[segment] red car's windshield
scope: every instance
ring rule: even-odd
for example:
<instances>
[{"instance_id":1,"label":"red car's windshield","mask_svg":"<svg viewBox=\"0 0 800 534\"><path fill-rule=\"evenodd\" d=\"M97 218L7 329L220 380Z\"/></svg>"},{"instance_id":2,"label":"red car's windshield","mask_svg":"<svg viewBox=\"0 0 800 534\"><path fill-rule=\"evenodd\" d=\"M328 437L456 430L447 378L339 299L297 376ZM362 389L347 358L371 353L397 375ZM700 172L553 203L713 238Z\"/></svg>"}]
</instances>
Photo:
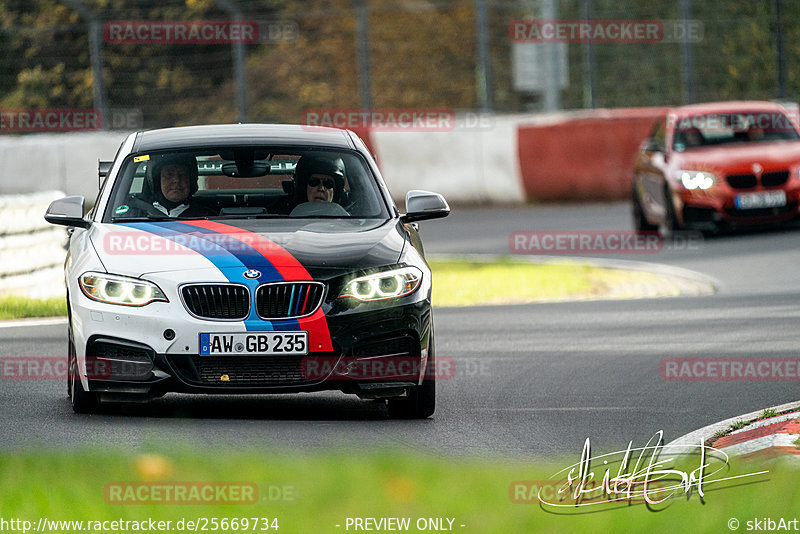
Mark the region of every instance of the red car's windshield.
<instances>
[{"instance_id":1,"label":"red car's windshield","mask_svg":"<svg viewBox=\"0 0 800 534\"><path fill-rule=\"evenodd\" d=\"M779 112L767 112L743 111L739 112L700 114L669 119L674 122L673 149L680 152L697 148L732 143L752 143L757 142L800 139L797 130L787 114Z\"/></svg>"}]
</instances>

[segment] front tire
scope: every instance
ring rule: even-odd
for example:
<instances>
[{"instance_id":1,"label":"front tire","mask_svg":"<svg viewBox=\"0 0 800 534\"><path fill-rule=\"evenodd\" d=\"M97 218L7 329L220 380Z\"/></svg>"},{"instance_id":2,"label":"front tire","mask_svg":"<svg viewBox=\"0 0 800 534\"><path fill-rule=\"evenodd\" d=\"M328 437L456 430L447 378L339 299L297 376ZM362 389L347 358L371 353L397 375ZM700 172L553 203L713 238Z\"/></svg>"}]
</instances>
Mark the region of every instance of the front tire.
<instances>
[{"instance_id":1,"label":"front tire","mask_svg":"<svg viewBox=\"0 0 800 534\"><path fill-rule=\"evenodd\" d=\"M68 376L69 394L73 411L76 413L87 414L96 412L99 405L97 394L85 391L82 384L79 376L76 353L71 334L70 337L68 363Z\"/></svg>"},{"instance_id":2,"label":"front tire","mask_svg":"<svg viewBox=\"0 0 800 534\"><path fill-rule=\"evenodd\" d=\"M435 411L436 401L436 367L435 362L433 334L430 336L427 365L421 385L410 388L407 397L391 399L388 400L388 410L390 418L399 419L424 419L432 416Z\"/></svg>"},{"instance_id":3,"label":"front tire","mask_svg":"<svg viewBox=\"0 0 800 534\"><path fill-rule=\"evenodd\" d=\"M66 379L67 393L68 398L72 399L72 386L69 372L72 359L72 355L75 354L74 343L71 326L68 329L68 347L67 364L68 374Z\"/></svg>"},{"instance_id":4,"label":"front tire","mask_svg":"<svg viewBox=\"0 0 800 534\"><path fill-rule=\"evenodd\" d=\"M665 211L664 222L658 227L663 239L672 238L675 232L681 229L680 223L678 222L672 197L669 188L666 188L664 193Z\"/></svg>"},{"instance_id":5,"label":"front tire","mask_svg":"<svg viewBox=\"0 0 800 534\"><path fill-rule=\"evenodd\" d=\"M636 232L644 232L655 231L658 229L657 225L650 224L647 220L637 194L636 194L635 190L632 194L632 212L634 228Z\"/></svg>"}]
</instances>

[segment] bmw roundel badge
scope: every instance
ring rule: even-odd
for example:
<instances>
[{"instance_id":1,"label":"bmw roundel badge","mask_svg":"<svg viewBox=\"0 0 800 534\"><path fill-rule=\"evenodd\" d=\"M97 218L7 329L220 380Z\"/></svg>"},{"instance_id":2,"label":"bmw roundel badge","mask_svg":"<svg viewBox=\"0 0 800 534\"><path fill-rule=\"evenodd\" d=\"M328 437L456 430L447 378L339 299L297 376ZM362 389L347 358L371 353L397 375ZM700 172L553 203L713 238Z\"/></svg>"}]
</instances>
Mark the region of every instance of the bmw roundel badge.
<instances>
[{"instance_id":1,"label":"bmw roundel badge","mask_svg":"<svg viewBox=\"0 0 800 534\"><path fill-rule=\"evenodd\" d=\"M256 279L260 277L261 276L261 272L257 270L253 269L251 269L244 272L244 277L248 279Z\"/></svg>"}]
</instances>

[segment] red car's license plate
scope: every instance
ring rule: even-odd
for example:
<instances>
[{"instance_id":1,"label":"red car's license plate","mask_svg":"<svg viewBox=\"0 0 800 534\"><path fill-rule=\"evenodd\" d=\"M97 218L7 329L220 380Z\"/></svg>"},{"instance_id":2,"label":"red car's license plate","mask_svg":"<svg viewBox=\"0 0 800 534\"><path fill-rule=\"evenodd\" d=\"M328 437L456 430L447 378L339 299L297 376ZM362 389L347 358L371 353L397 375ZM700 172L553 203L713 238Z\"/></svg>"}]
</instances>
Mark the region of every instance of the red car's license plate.
<instances>
[{"instance_id":1,"label":"red car's license plate","mask_svg":"<svg viewBox=\"0 0 800 534\"><path fill-rule=\"evenodd\" d=\"M737 195L735 199L735 204L738 209L755 209L786 206L786 195L784 191L771 191L773 192L754 193Z\"/></svg>"}]
</instances>

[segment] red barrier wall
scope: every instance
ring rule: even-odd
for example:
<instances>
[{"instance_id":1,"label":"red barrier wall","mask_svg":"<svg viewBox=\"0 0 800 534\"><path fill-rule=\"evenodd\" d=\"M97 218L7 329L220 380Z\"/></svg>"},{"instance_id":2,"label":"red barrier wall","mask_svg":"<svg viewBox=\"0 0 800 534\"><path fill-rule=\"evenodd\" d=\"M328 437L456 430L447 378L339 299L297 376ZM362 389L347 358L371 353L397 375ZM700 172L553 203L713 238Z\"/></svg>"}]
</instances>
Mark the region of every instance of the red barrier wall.
<instances>
[{"instance_id":1,"label":"red barrier wall","mask_svg":"<svg viewBox=\"0 0 800 534\"><path fill-rule=\"evenodd\" d=\"M639 146L648 136L656 119L666 114L667 108L632 108L581 112L579 116L565 119L561 122L544 125L521 125L518 129L518 151L522 181L527 201L617 200L630 197L630 185L633 161Z\"/></svg>"}]
</instances>

